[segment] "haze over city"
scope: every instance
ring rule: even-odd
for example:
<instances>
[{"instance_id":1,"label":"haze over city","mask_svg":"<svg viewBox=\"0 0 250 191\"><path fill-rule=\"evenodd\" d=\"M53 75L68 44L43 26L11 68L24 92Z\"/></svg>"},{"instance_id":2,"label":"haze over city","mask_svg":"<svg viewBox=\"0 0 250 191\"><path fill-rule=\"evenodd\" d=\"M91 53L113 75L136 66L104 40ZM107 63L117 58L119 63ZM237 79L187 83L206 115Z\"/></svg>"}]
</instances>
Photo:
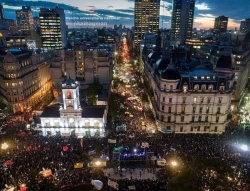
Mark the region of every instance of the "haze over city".
<instances>
[{"instance_id":1,"label":"haze over city","mask_svg":"<svg viewBox=\"0 0 250 191\"><path fill-rule=\"evenodd\" d=\"M83 26L92 20L92 27L102 27L104 26L111 27L115 24L122 24L128 27L132 27L134 24L134 0L108 0L110 1L97 0L93 1L89 0L82 1L78 0L71 1L61 0L52 0L48 1L44 0L33 1L25 0L9 0L11 1L0 0L0 3L4 4L6 18L15 18L15 10L20 9L22 5L27 5L31 6L35 16L38 16L40 7L52 8L58 3L60 7L65 9L67 23L70 28ZM214 22L214 18L223 15L229 18L228 25L228 29L232 29L239 28L240 21L249 17L248 2L244 0L223 0L219 1L215 0L198 0L195 5L194 28L199 28L206 29L213 28ZM171 22L172 0L161 0L160 21L160 28L170 28Z\"/></svg>"}]
</instances>

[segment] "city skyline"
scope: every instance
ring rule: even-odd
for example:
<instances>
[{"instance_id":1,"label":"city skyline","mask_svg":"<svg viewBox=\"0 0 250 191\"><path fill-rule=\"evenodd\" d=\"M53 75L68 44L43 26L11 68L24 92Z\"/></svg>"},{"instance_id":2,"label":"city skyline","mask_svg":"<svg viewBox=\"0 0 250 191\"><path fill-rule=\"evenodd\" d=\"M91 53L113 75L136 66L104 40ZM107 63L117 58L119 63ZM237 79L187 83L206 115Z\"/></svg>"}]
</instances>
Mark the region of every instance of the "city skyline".
<instances>
[{"instance_id":1,"label":"city skyline","mask_svg":"<svg viewBox=\"0 0 250 191\"><path fill-rule=\"evenodd\" d=\"M77 0L69 2L65 0L25 0L12 0L8 1L0 0L4 5L5 16L6 18L15 19L15 10L20 9L22 5L28 5L32 7L33 15L38 16L41 7L50 8L54 8L58 3L61 8L65 9L66 21L70 28L75 27L113 27L114 24L122 24L128 27L132 27L134 24L134 0L111 0L107 1L95 0L97 1L86 0L83 2ZM206 29L213 28L215 18L222 15L229 17L228 29L239 29L240 25L240 21L249 17L247 6L247 2L243 0L238 1L234 0L224 0L220 1L212 0L200 0L196 2L195 7L194 24L193 28L199 28ZM170 28L171 22L172 0L161 0L160 17L160 28ZM238 7L235 6L237 3Z\"/></svg>"}]
</instances>

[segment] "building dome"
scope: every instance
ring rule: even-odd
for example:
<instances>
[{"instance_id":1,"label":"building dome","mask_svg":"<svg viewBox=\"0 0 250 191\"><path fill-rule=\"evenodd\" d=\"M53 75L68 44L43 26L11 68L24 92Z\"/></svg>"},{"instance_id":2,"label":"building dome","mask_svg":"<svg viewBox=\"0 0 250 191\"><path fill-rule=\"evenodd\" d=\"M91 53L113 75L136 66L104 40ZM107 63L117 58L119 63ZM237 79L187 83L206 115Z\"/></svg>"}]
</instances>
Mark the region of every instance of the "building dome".
<instances>
[{"instance_id":1,"label":"building dome","mask_svg":"<svg viewBox=\"0 0 250 191\"><path fill-rule=\"evenodd\" d=\"M170 60L166 58L162 57L164 58L160 58L158 61L157 59L156 66L155 68L158 73L162 73L160 72L163 71L167 68L170 63Z\"/></svg>"},{"instance_id":2,"label":"building dome","mask_svg":"<svg viewBox=\"0 0 250 191\"><path fill-rule=\"evenodd\" d=\"M224 68L231 69L232 65L232 62L231 55L221 55L217 62L216 67L219 68Z\"/></svg>"},{"instance_id":3,"label":"building dome","mask_svg":"<svg viewBox=\"0 0 250 191\"><path fill-rule=\"evenodd\" d=\"M7 63L11 63L16 62L16 57L9 51L8 51L4 58L4 61Z\"/></svg>"},{"instance_id":4,"label":"building dome","mask_svg":"<svg viewBox=\"0 0 250 191\"><path fill-rule=\"evenodd\" d=\"M174 68L173 67L169 67L161 74L161 78L168 80L176 80L180 79L180 75L178 71Z\"/></svg>"}]
</instances>

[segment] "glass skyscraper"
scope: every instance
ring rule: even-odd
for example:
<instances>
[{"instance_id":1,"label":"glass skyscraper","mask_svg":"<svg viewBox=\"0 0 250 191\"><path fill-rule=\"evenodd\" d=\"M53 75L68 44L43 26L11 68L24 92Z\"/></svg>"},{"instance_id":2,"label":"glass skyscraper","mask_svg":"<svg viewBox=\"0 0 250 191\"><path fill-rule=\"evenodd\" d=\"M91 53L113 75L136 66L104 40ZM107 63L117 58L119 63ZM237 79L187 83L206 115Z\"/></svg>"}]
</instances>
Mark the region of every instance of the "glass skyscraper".
<instances>
[{"instance_id":1,"label":"glass skyscraper","mask_svg":"<svg viewBox=\"0 0 250 191\"><path fill-rule=\"evenodd\" d=\"M43 48L52 49L61 49L65 47L67 43L66 30L66 25L65 18L64 9L60 8L57 6L58 7L52 9L42 8L41 7L39 17L41 32L41 36L42 46Z\"/></svg>"},{"instance_id":2,"label":"glass skyscraper","mask_svg":"<svg viewBox=\"0 0 250 191\"><path fill-rule=\"evenodd\" d=\"M180 43L180 44L184 44L186 39L192 37L193 21L194 16L195 0L173 0L172 19L171 25L172 33L172 40L181 42Z\"/></svg>"},{"instance_id":3,"label":"glass skyscraper","mask_svg":"<svg viewBox=\"0 0 250 191\"><path fill-rule=\"evenodd\" d=\"M135 5L134 24L134 43L136 44L141 42L145 35L145 32L149 32L154 34L157 35L157 32L159 28L159 20L160 4L160 0L135 0Z\"/></svg>"}]
</instances>

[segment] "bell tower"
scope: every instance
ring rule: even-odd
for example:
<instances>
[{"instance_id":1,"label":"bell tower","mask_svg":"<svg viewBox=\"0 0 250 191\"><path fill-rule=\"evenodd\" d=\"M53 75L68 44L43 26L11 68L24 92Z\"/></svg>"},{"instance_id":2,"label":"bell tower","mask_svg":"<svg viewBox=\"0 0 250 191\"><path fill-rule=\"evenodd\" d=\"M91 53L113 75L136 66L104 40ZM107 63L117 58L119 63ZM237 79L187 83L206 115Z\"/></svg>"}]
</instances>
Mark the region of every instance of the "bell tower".
<instances>
[{"instance_id":1,"label":"bell tower","mask_svg":"<svg viewBox=\"0 0 250 191\"><path fill-rule=\"evenodd\" d=\"M78 110L80 106L79 91L79 86L78 82L70 78L68 78L62 86L63 100L63 109L66 110L68 109L66 108L73 108L74 110Z\"/></svg>"}]
</instances>

